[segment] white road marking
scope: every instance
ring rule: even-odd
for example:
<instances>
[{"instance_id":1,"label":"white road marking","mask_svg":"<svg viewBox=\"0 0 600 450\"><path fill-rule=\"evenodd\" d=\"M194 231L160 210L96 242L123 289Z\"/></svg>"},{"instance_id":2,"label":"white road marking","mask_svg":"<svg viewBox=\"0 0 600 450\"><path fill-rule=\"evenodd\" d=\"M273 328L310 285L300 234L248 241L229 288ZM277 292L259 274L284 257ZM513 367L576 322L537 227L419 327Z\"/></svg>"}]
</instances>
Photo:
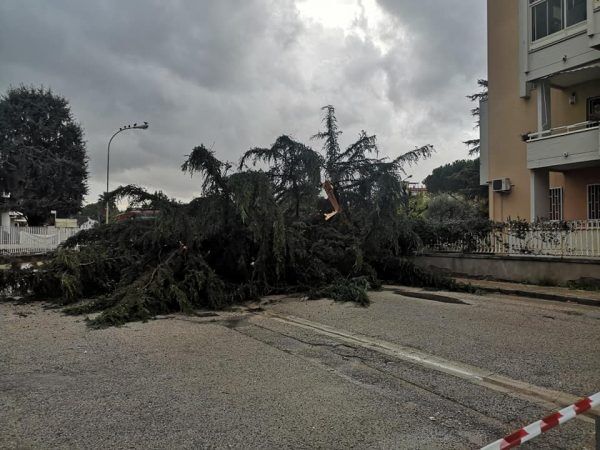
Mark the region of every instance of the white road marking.
<instances>
[{"instance_id":1,"label":"white road marking","mask_svg":"<svg viewBox=\"0 0 600 450\"><path fill-rule=\"evenodd\" d=\"M579 400L578 396L541 387L500 375L494 372L463 363L452 361L411 348L375 338L349 332L294 316L267 311L259 315L250 317L250 321L264 319L266 317L279 322L310 330L346 343L367 349L463 379L492 390L527 399L548 406L552 409L557 406L562 407L572 404ZM594 422L593 418L582 416L576 417L590 423ZM600 417L600 413L593 411L588 411L589 415Z\"/></svg>"}]
</instances>

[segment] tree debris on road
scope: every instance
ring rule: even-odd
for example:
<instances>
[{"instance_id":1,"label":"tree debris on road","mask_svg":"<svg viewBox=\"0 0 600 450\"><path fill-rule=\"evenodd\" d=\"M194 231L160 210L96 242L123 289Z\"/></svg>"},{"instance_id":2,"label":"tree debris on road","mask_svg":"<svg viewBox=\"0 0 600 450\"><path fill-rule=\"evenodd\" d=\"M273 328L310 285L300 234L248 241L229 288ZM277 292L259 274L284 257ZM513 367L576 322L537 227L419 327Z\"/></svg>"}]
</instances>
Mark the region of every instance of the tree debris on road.
<instances>
[{"instance_id":1,"label":"tree debris on road","mask_svg":"<svg viewBox=\"0 0 600 450\"><path fill-rule=\"evenodd\" d=\"M287 136L281 136L270 149L250 149L243 157L237 171L232 172L232 165L218 160L212 151L201 145L194 149L182 166L183 172L202 175L202 195L186 204L170 199L161 192L152 194L136 186L122 186L108 195L108 200L128 199L130 206L159 211L156 217L103 225L80 233L67 241L42 269L2 271L3 285L32 298L51 300L69 306L67 312L81 314L100 312L90 323L94 326L117 325L175 311L189 312L197 308L217 309L270 294L308 291L310 297L328 296L336 300L368 304L367 289L380 287L380 278L408 285L454 288L457 283L435 273L418 268L408 259L420 248L421 242L406 208L409 196L403 177L405 167L431 154L432 146L419 147L394 159L379 158L375 137L362 132L357 141L342 151L338 143L339 132L333 107L327 106L324 119L325 130L313 137L324 141L324 156ZM319 195L322 173L336 201L338 214L326 222L322 216L331 206ZM263 170L249 169L248 162L266 164Z\"/></svg>"}]
</instances>

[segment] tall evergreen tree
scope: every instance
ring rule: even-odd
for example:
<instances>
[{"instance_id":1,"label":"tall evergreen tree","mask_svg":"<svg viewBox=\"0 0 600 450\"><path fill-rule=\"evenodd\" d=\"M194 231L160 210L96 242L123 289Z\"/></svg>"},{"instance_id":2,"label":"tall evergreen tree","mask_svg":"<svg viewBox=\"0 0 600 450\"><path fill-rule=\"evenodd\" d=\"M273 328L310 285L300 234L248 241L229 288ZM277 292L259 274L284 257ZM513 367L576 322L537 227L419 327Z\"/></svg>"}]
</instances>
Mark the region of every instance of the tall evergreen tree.
<instances>
[{"instance_id":1,"label":"tall evergreen tree","mask_svg":"<svg viewBox=\"0 0 600 450\"><path fill-rule=\"evenodd\" d=\"M477 106L472 109L471 112L472 116L476 118L476 123L475 128L479 128L480 124L480 113L479 102L482 101L487 100L488 96L488 81L483 79L478 80L478 85L482 90L472 95L467 96L472 102L477 102ZM480 139L473 139L463 142L468 146L469 155L478 155L480 152Z\"/></svg>"},{"instance_id":2,"label":"tall evergreen tree","mask_svg":"<svg viewBox=\"0 0 600 450\"><path fill-rule=\"evenodd\" d=\"M321 109L326 110L323 120L326 129L316 134L311 138L324 140L323 148L325 155L324 167L326 176L332 183L343 208L347 209L349 205L371 204L377 195L382 183L393 181L398 182L405 173L405 167L431 155L434 150L432 145L426 145L404 153L393 159L379 157L376 136L367 134L363 129L359 135L359 139L347 147L343 152L340 148L338 138L341 133L338 129L334 106L327 106Z\"/></svg>"},{"instance_id":3,"label":"tall evergreen tree","mask_svg":"<svg viewBox=\"0 0 600 450\"><path fill-rule=\"evenodd\" d=\"M3 207L20 211L26 216L29 224L35 226L43 225L52 210L56 210L59 216L67 216L75 214L81 207L83 197L87 192L87 159L82 127L74 120L67 100L48 89L23 86L9 89L0 99L0 191L10 195L5 201Z\"/></svg>"},{"instance_id":4,"label":"tall evergreen tree","mask_svg":"<svg viewBox=\"0 0 600 450\"><path fill-rule=\"evenodd\" d=\"M288 136L282 134L270 148L254 148L247 151L243 156L240 163L240 171L244 168L250 159L255 164L260 161L269 164L268 174L273 184L277 200L285 205L285 210L293 212L295 218L299 219L302 206L314 207L320 189L321 169L323 161L322 157L308 146L294 140Z\"/></svg>"}]
</instances>

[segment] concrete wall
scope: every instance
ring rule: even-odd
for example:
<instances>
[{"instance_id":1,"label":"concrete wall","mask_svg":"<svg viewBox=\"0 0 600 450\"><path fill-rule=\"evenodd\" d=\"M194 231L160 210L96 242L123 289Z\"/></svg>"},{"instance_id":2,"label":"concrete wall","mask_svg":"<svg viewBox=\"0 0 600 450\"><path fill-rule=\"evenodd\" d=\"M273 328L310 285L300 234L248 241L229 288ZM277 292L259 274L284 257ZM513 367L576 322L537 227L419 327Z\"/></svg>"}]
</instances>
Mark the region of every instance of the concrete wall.
<instances>
[{"instance_id":1,"label":"concrete wall","mask_svg":"<svg viewBox=\"0 0 600 450\"><path fill-rule=\"evenodd\" d=\"M600 278L600 260L574 259L564 259L548 257L530 257L526 256L504 257L485 255L438 254L420 256L416 258L416 263L421 266L434 268L453 273L476 277L488 277L499 280L523 282L553 282L557 284L564 284L570 281L582 278Z\"/></svg>"}]
</instances>

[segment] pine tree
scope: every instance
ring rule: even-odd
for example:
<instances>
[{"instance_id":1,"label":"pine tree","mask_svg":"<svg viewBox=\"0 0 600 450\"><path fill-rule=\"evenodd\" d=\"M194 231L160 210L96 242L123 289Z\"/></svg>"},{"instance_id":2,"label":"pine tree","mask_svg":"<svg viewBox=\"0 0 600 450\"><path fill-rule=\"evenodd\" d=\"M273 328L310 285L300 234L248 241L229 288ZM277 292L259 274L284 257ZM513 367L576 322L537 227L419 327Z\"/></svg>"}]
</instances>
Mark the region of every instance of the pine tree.
<instances>
[{"instance_id":1,"label":"pine tree","mask_svg":"<svg viewBox=\"0 0 600 450\"><path fill-rule=\"evenodd\" d=\"M239 167L241 171L251 159L255 166L257 162L264 162L269 166L268 175L274 187L274 191L277 199L284 207L285 212L291 211L296 219L300 218L301 210L303 206L308 209L314 209L320 188L321 169L323 164L323 158L316 152L309 147L285 135L278 138L270 148L252 148L243 155Z\"/></svg>"},{"instance_id":2,"label":"pine tree","mask_svg":"<svg viewBox=\"0 0 600 450\"><path fill-rule=\"evenodd\" d=\"M488 97L488 80L478 79L478 85L482 90L474 94L467 96L472 102L477 102L478 105L480 101L485 101ZM469 155L478 155L480 152L480 139L472 139L464 142L468 148ZM471 111L472 116L476 118L476 123L475 128L479 128L480 124L480 110L479 106L475 106Z\"/></svg>"},{"instance_id":3,"label":"pine tree","mask_svg":"<svg viewBox=\"0 0 600 450\"><path fill-rule=\"evenodd\" d=\"M417 267L410 259L419 247L421 241L403 207L408 195L402 176L405 166L429 155L432 146L421 147L392 159L378 158L375 137L363 132L355 143L342 152L336 139L339 135L333 107L326 107L326 131L316 136L326 140L324 156L286 136L280 136L269 149L253 148L243 156L237 171L228 163L221 161L204 144L194 148L182 165L182 171L201 178L202 195L188 203L178 202L159 192L151 193L137 186L123 186L108 194L104 200L115 202L126 198L129 204L157 210L159 215L152 219L112 223L81 232L66 242L42 269L0 271L0 284L19 294L69 305L68 313L102 312L90 324L96 326L118 325L131 320L145 320L159 314L176 311L189 312L197 308L218 308L259 298L266 294L302 292L312 298L327 296L337 300L368 304L367 289L380 287L381 279L418 286L457 287L451 280ZM349 210L326 222L314 203L319 203L318 190L322 173L335 180ZM267 170L248 170L247 162L265 163Z\"/></svg>"}]
</instances>

